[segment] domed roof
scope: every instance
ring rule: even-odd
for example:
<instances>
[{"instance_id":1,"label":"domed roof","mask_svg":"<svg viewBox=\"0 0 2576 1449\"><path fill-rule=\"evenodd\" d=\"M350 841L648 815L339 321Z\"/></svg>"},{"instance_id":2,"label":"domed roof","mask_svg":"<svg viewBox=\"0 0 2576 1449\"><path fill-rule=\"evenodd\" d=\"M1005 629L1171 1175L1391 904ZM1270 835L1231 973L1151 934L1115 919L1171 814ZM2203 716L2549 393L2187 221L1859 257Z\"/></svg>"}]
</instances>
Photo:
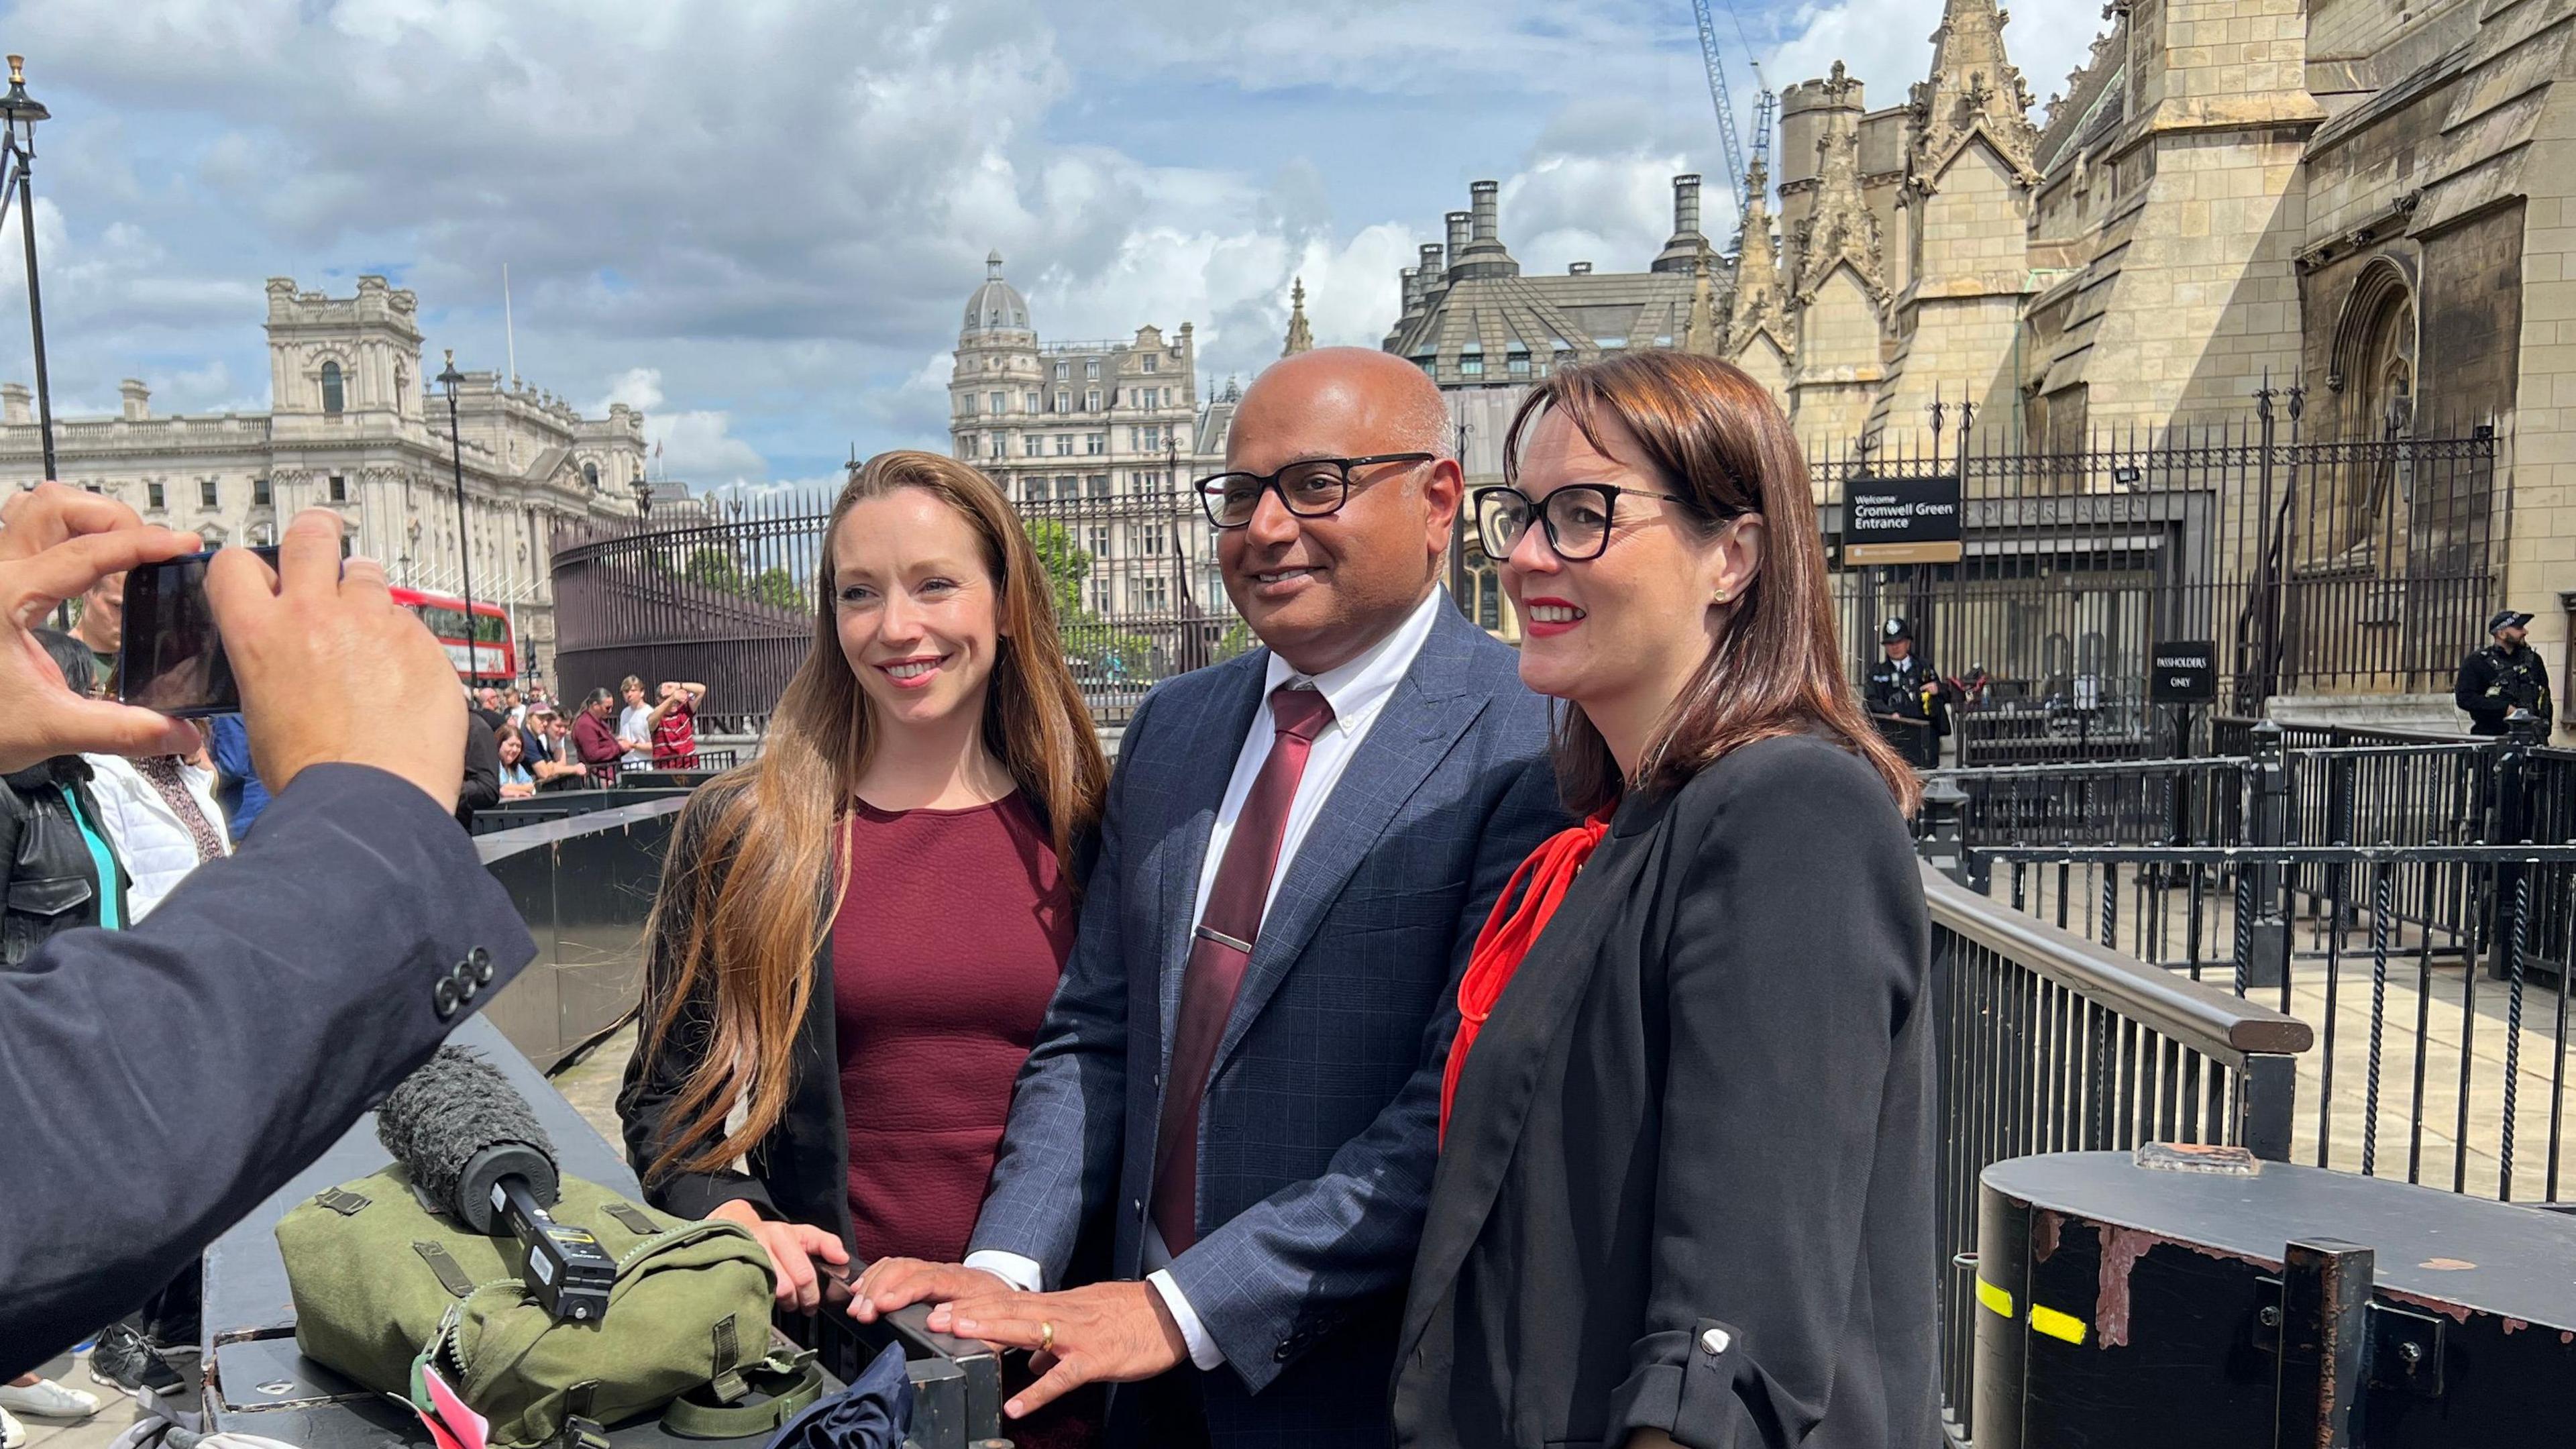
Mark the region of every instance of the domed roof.
<instances>
[{"instance_id":1,"label":"domed roof","mask_svg":"<svg viewBox=\"0 0 2576 1449\"><path fill-rule=\"evenodd\" d=\"M969 336L997 332L1027 332L1033 329L1025 299L1002 275L1003 258L996 249L987 257L987 278L970 297L964 311L962 334Z\"/></svg>"}]
</instances>

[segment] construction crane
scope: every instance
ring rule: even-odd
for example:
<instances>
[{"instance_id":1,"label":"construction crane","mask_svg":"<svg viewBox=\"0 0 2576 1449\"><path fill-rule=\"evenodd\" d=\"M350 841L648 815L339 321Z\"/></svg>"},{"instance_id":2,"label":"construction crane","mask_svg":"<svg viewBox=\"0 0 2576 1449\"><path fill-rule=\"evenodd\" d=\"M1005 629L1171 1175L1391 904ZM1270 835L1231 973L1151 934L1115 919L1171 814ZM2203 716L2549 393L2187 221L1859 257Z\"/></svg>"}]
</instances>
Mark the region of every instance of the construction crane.
<instances>
[{"instance_id":1,"label":"construction crane","mask_svg":"<svg viewBox=\"0 0 2576 1449\"><path fill-rule=\"evenodd\" d=\"M1737 214L1740 218L1749 207L1748 183L1750 174L1734 118L1730 92L1724 74L1710 0L1692 0L1707 80L1718 122L1730 184L1737 202ZM1767 169L1771 114L1777 99L1766 85L1760 88L1756 101L1754 163ZM1753 67L1757 85L1761 85L1759 66ZM1737 18L1739 41L1745 40Z\"/></svg>"}]
</instances>

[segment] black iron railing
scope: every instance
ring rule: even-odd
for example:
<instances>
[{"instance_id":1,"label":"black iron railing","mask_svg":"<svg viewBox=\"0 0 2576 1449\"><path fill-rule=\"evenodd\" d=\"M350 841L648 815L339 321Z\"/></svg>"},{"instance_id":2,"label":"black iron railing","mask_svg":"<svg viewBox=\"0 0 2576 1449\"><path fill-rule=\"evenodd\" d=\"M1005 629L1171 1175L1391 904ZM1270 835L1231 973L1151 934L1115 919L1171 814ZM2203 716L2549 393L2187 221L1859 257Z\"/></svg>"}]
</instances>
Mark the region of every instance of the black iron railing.
<instances>
[{"instance_id":1,"label":"black iron railing","mask_svg":"<svg viewBox=\"0 0 2576 1449\"><path fill-rule=\"evenodd\" d=\"M1841 627L1855 680L1876 660L1879 621L1904 615L1940 671L1964 679L1984 670L1983 706L2033 717L1987 735L1994 746L2027 729L2043 753L1961 755L1962 764L2069 758L2055 742L2080 728L2106 749L2167 753L2140 707L2148 650L2159 642L2205 640L2216 645L2220 698L2239 712L2255 712L2273 695L2443 691L2497 601L2511 491L2491 426L2461 427L2446 435L2319 443L2303 437L2296 407L2274 409L2286 392L2260 396L2255 417L2221 426L2091 440L2080 452L2026 451L2008 427L1872 438L1868 451L1810 459L1829 549L1844 536L1844 499L1855 480L1959 477L1963 561L1849 566L1833 575Z\"/></svg>"},{"instance_id":2,"label":"black iron railing","mask_svg":"<svg viewBox=\"0 0 2576 1449\"><path fill-rule=\"evenodd\" d=\"M2313 1044L2307 1025L2259 1003L2142 964L1997 903L1928 867L1922 872L1933 926L1932 987L1941 1127L1937 1185L1943 1390L1949 1431L1958 1442L1971 1438L1978 1184L1983 1169L2005 1159L2039 1152L2130 1148L2144 1140L2241 1145L2268 1159L2288 1158L2298 1089L2295 1059Z\"/></svg>"},{"instance_id":3,"label":"black iron railing","mask_svg":"<svg viewBox=\"0 0 2576 1449\"><path fill-rule=\"evenodd\" d=\"M560 685L568 699L632 674L648 682L675 679L706 683L715 715L702 717L702 733L755 733L815 644L819 623L816 585L832 497L810 495L766 500L725 521L591 525L557 540L552 564ZM1059 641L1096 722L1121 723L1155 682L1250 647L1214 567L1212 536L1195 496L1176 484L1144 482L1148 475L1098 473L1060 478L1048 498L1015 497L1012 504L1050 576ZM711 723L752 721L750 729L714 731Z\"/></svg>"}]
</instances>

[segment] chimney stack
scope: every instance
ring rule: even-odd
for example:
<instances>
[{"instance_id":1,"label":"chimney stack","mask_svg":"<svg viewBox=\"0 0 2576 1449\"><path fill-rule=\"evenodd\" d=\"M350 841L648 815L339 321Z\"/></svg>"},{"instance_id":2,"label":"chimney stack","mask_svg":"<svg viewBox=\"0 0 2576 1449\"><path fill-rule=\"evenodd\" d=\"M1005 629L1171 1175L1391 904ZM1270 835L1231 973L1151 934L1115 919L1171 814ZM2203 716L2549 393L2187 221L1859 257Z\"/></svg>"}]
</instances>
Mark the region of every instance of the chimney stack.
<instances>
[{"instance_id":1,"label":"chimney stack","mask_svg":"<svg viewBox=\"0 0 2576 1449\"><path fill-rule=\"evenodd\" d=\"M1482 179L1471 184L1472 214L1472 240L1480 242L1498 242L1498 182Z\"/></svg>"},{"instance_id":2,"label":"chimney stack","mask_svg":"<svg viewBox=\"0 0 2576 1449\"><path fill-rule=\"evenodd\" d=\"M1453 265L1466 249L1471 241L1471 213L1466 211L1453 211L1446 214L1447 252Z\"/></svg>"},{"instance_id":3,"label":"chimney stack","mask_svg":"<svg viewBox=\"0 0 2576 1449\"><path fill-rule=\"evenodd\" d=\"M1400 269L1400 294L1402 315L1409 317L1415 315L1420 309L1421 299L1420 276L1418 268L1409 266Z\"/></svg>"},{"instance_id":4,"label":"chimney stack","mask_svg":"<svg viewBox=\"0 0 2576 1449\"><path fill-rule=\"evenodd\" d=\"M29 424L34 421L31 408L32 394L25 384L14 382L0 383L0 424Z\"/></svg>"},{"instance_id":5,"label":"chimney stack","mask_svg":"<svg viewBox=\"0 0 2576 1449\"><path fill-rule=\"evenodd\" d=\"M1684 236L1695 235L1700 232L1700 191L1702 178L1696 174L1683 174L1673 178L1675 233Z\"/></svg>"},{"instance_id":6,"label":"chimney stack","mask_svg":"<svg viewBox=\"0 0 2576 1449\"><path fill-rule=\"evenodd\" d=\"M142 380L130 378L121 381L122 415L125 420L140 421L148 419L150 415L148 404L149 394L147 386Z\"/></svg>"}]
</instances>

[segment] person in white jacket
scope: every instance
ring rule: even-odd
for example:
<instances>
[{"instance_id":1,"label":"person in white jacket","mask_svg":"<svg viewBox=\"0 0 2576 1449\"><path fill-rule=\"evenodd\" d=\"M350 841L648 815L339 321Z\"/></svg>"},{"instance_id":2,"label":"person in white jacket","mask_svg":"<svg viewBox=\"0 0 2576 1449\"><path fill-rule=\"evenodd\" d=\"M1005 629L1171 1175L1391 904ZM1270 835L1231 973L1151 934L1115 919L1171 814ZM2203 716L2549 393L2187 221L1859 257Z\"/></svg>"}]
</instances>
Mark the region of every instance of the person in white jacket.
<instances>
[{"instance_id":1,"label":"person in white jacket","mask_svg":"<svg viewBox=\"0 0 2576 1449\"><path fill-rule=\"evenodd\" d=\"M223 816L213 794L216 776L210 767L175 755L134 758L100 754L82 756L94 771L91 788L111 844L131 877L127 908L133 921L140 921L185 878L204 863L231 853Z\"/></svg>"}]
</instances>

